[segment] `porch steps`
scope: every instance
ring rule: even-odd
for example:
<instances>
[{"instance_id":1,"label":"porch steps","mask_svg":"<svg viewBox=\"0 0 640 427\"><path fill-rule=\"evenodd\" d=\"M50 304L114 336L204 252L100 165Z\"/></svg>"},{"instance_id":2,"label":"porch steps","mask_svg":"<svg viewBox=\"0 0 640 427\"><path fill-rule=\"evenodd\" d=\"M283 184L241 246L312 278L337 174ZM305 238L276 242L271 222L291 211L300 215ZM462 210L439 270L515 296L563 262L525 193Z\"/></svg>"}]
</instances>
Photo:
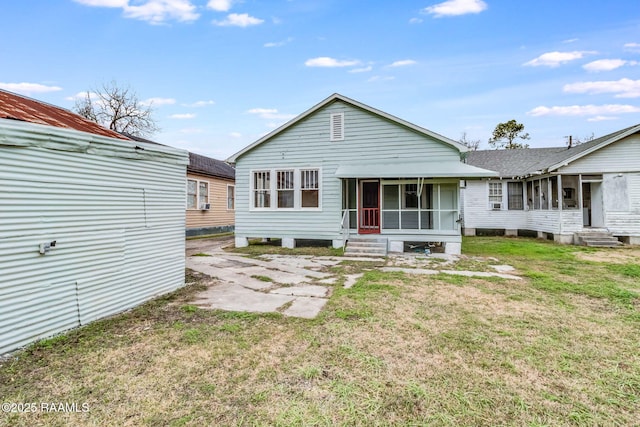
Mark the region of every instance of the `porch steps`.
<instances>
[{"instance_id":1,"label":"porch steps","mask_svg":"<svg viewBox=\"0 0 640 427\"><path fill-rule=\"evenodd\" d=\"M383 257L387 255L387 246L388 244L387 239L381 238L377 238L373 239L369 238L355 238L351 237L348 241L344 254L348 256L362 256Z\"/></svg>"},{"instance_id":2,"label":"porch steps","mask_svg":"<svg viewBox=\"0 0 640 427\"><path fill-rule=\"evenodd\" d=\"M611 248L619 246L623 244L606 229L598 229L596 230L589 230L575 233L574 238L577 245L593 247L611 247Z\"/></svg>"}]
</instances>

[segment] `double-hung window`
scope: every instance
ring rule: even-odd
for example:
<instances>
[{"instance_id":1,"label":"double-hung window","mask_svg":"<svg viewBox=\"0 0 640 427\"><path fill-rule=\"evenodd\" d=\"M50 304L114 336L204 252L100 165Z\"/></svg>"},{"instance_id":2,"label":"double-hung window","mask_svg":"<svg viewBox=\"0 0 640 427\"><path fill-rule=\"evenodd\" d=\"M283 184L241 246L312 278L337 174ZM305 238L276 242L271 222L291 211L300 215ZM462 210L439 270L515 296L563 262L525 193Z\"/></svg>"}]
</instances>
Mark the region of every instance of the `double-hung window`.
<instances>
[{"instance_id":1,"label":"double-hung window","mask_svg":"<svg viewBox=\"0 0 640 427\"><path fill-rule=\"evenodd\" d=\"M319 171L316 169L304 169L300 171L301 206L303 208L315 208L319 207Z\"/></svg>"},{"instance_id":2,"label":"double-hung window","mask_svg":"<svg viewBox=\"0 0 640 427\"><path fill-rule=\"evenodd\" d=\"M282 171L277 171L277 182L276 180L277 188L277 208L294 208L294 170L284 170Z\"/></svg>"},{"instance_id":3,"label":"double-hung window","mask_svg":"<svg viewBox=\"0 0 640 427\"><path fill-rule=\"evenodd\" d=\"M259 208L269 208L271 205L271 175L270 171L259 171L253 173L253 193L254 207Z\"/></svg>"},{"instance_id":4,"label":"double-hung window","mask_svg":"<svg viewBox=\"0 0 640 427\"><path fill-rule=\"evenodd\" d=\"M231 185L227 185L227 209L230 210L234 210L235 208L235 186Z\"/></svg>"},{"instance_id":5,"label":"double-hung window","mask_svg":"<svg viewBox=\"0 0 640 427\"><path fill-rule=\"evenodd\" d=\"M502 209L502 182L488 182L489 195L488 196L490 208L493 209Z\"/></svg>"},{"instance_id":6,"label":"double-hung window","mask_svg":"<svg viewBox=\"0 0 640 427\"><path fill-rule=\"evenodd\" d=\"M508 182L507 186L508 210L524 210L523 193L523 182Z\"/></svg>"},{"instance_id":7,"label":"double-hung window","mask_svg":"<svg viewBox=\"0 0 640 427\"><path fill-rule=\"evenodd\" d=\"M209 203L209 186L207 181L201 181L189 179L187 181L187 209L202 209L205 205Z\"/></svg>"}]
</instances>

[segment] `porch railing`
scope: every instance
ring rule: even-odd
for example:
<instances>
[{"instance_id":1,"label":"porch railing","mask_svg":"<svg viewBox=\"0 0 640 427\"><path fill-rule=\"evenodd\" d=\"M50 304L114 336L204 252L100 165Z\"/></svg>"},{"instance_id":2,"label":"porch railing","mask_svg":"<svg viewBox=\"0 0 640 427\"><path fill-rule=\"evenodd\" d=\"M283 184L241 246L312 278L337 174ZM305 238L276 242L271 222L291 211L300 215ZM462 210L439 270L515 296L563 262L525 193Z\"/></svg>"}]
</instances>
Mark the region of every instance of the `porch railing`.
<instances>
[{"instance_id":1,"label":"porch railing","mask_svg":"<svg viewBox=\"0 0 640 427\"><path fill-rule=\"evenodd\" d=\"M360 221L359 232L364 233L376 233L380 231L380 208L360 208Z\"/></svg>"}]
</instances>

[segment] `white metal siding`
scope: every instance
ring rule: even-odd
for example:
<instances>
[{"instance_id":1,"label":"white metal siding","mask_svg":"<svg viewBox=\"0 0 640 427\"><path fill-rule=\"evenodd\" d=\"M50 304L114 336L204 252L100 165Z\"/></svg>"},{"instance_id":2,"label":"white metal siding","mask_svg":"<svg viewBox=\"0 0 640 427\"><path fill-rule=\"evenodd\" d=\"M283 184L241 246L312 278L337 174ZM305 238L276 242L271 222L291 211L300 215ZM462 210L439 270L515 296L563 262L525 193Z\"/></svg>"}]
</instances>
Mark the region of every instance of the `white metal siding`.
<instances>
[{"instance_id":1,"label":"white metal siding","mask_svg":"<svg viewBox=\"0 0 640 427\"><path fill-rule=\"evenodd\" d=\"M47 128L45 135L41 127L26 124L8 125L0 121L0 260L0 355L33 341L132 307L156 295L178 288L184 284L184 216L186 152L137 143L148 151L137 159L137 153L119 153L126 148L119 142L110 150L111 140L81 133ZM57 245L44 255L38 253L38 244L55 240ZM29 143L50 139L48 143ZM41 146L56 146L52 150ZM75 147L80 151L66 151Z\"/></svg>"},{"instance_id":2,"label":"white metal siding","mask_svg":"<svg viewBox=\"0 0 640 427\"><path fill-rule=\"evenodd\" d=\"M341 180L335 177L336 168L342 163L363 162L369 161L379 163L388 162L426 160L424 162L459 161L459 151L444 143L431 139L390 121L341 102L335 102L323 108L239 158L236 165L236 235L247 237L256 236L334 239L340 239L341 207ZM321 211L291 211L273 210L250 211L250 171L285 167L310 168L320 167L322 171L321 184ZM330 115L334 113L344 113L344 141L330 141Z\"/></svg>"}]
</instances>

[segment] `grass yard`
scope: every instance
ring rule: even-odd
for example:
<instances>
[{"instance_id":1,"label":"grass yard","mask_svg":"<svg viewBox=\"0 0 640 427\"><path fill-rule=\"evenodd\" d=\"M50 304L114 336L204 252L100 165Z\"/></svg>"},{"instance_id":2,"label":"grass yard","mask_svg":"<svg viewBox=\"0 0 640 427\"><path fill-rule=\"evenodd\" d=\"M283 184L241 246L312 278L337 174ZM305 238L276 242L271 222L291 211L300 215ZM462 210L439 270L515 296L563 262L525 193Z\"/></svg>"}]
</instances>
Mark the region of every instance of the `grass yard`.
<instances>
[{"instance_id":1,"label":"grass yard","mask_svg":"<svg viewBox=\"0 0 640 427\"><path fill-rule=\"evenodd\" d=\"M347 263L335 268L340 275L364 271L364 276L349 290L337 284L326 308L317 319L311 321L272 314L266 315L202 310L187 304L188 297L206 285L207 277L190 274L192 285L123 314L39 343L0 363L0 395L5 403L75 402L89 405L85 413L0 413L1 426L68 425L103 425L126 426L151 425L361 426L410 425L640 425L640 249L596 250L528 239L475 237L464 240L462 264L489 272L491 264L511 264L525 280L486 279L444 275L420 276L379 272L372 263Z\"/></svg>"}]
</instances>

